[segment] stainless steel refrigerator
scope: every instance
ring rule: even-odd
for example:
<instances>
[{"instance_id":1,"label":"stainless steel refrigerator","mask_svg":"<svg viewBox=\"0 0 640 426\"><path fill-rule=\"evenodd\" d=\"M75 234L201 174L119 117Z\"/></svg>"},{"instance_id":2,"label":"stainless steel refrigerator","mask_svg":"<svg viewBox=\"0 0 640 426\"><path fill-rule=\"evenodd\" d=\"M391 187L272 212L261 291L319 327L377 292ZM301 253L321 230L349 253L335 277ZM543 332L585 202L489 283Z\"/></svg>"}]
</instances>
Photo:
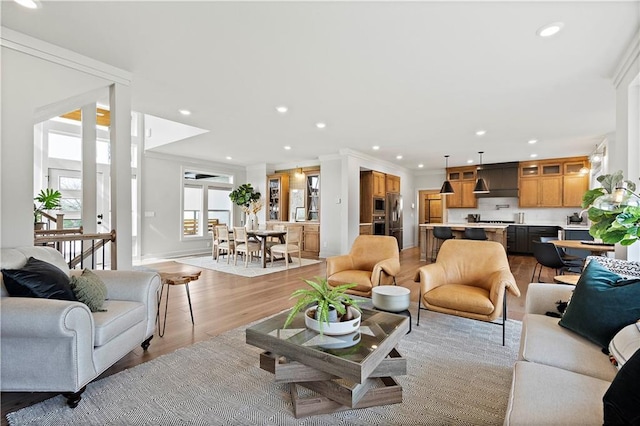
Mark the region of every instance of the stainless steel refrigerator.
<instances>
[{"instance_id":1,"label":"stainless steel refrigerator","mask_svg":"<svg viewBox=\"0 0 640 426\"><path fill-rule=\"evenodd\" d=\"M387 193L386 200L386 206L387 210L386 215L386 226L387 234L396 238L398 243L399 249L401 250L403 246L403 223L402 212L403 208L402 197L399 193Z\"/></svg>"}]
</instances>

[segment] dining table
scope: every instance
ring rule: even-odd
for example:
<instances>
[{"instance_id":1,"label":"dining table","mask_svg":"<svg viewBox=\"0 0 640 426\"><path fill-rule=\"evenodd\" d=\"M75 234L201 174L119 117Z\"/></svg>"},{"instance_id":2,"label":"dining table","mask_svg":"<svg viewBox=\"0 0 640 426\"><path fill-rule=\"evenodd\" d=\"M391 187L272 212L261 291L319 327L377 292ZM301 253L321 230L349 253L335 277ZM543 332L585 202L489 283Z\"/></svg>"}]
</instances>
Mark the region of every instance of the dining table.
<instances>
[{"instance_id":1,"label":"dining table","mask_svg":"<svg viewBox=\"0 0 640 426\"><path fill-rule=\"evenodd\" d=\"M247 234L252 237L254 237L260 241L261 245L261 257L262 267L266 268L267 242L270 237L277 237L283 244L285 241L286 230L281 231L279 230L247 230ZM289 261L289 259L286 260Z\"/></svg>"},{"instance_id":2,"label":"dining table","mask_svg":"<svg viewBox=\"0 0 640 426\"><path fill-rule=\"evenodd\" d=\"M592 256L606 256L606 253L615 251L615 246L611 244L597 243L593 241L567 240L552 240L548 242L555 244L554 245L557 247L572 249L577 249L590 251Z\"/></svg>"}]
</instances>

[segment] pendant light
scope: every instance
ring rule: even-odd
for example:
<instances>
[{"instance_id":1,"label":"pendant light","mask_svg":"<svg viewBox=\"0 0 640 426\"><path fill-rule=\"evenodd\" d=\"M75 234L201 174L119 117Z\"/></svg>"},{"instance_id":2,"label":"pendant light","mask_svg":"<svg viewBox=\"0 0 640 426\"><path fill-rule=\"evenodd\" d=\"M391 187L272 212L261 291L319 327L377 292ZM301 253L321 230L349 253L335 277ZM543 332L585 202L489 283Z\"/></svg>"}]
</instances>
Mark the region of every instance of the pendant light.
<instances>
[{"instance_id":1,"label":"pendant light","mask_svg":"<svg viewBox=\"0 0 640 426\"><path fill-rule=\"evenodd\" d=\"M448 195L449 194L454 194L454 191L452 186L449 180L447 179L446 179L443 184L440 191L440 194ZM449 155L445 155L446 166L445 169L445 173L447 176L448 160Z\"/></svg>"},{"instance_id":2,"label":"pendant light","mask_svg":"<svg viewBox=\"0 0 640 426\"><path fill-rule=\"evenodd\" d=\"M484 179L482 178L478 178L476 182L475 189L474 187L473 193L489 193L489 190L487 185ZM478 152L480 155L480 163L478 169L482 169L482 156L483 152Z\"/></svg>"}]
</instances>

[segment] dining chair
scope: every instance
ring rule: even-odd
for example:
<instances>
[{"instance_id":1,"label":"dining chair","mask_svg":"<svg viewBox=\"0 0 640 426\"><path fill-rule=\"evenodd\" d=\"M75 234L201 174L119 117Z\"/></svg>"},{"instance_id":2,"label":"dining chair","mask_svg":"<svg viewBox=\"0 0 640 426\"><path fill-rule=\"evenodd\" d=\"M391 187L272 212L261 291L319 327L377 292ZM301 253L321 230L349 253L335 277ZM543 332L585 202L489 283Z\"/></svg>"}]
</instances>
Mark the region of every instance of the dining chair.
<instances>
[{"instance_id":1,"label":"dining chair","mask_svg":"<svg viewBox=\"0 0 640 426\"><path fill-rule=\"evenodd\" d=\"M212 257L215 261L217 258L217 249L219 241L218 238L218 233L216 229L216 226L213 226L212 231Z\"/></svg>"},{"instance_id":2,"label":"dining chair","mask_svg":"<svg viewBox=\"0 0 640 426\"><path fill-rule=\"evenodd\" d=\"M533 241L533 254L537 261L532 274L530 282L533 282L537 270L537 282L540 282L540 277L543 267L553 268L556 271L555 275L561 275L568 271L575 271L580 272L582 268L582 262L574 261L567 261L563 260L557 247L552 243L547 242Z\"/></svg>"},{"instance_id":3,"label":"dining chair","mask_svg":"<svg viewBox=\"0 0 640 426\"><path fill-rule=\"evenodd\" d=\"M577 260L584 261L584 260L586 256L583 257L579 256L575 256L567 253L565 249L561 247L556 246L563 260L568 261L575 261ZM555 237L546 237L542 236L541 238L540 236L540 242L545 243L547 243L553 240L557 240L559 238Z\"/></svg>"},{"instance_id":4,"label":"dining chair","mask_svg":"<svg viewBox=\"0 0 640 426\"><path fill-rule=\"evenodd\" d=\"M249 239L249 235L244 227L234 227L234 238L235 242L234 259L234 265L238 264L237 263L237 256L239 252L244 253L245 259L245 267L248 267L248 262L252 259L254 254L259 255L261 249L261 245L259 242Z\"/></svg>"},{"instance_id":5,"label":"dining chair","mask_svg":"<svg viewBox=\"0 0 640 426\"><path fill-rule=\"evenodd\" d=\"M225 252L227 256L227 263L229 263L229 259L232 253L234 253L235 245L234 241L231 239L229 231L226 225L220 225L215 227L214 231L217 236L216 254L217 262L219 262L220 256L222 252Z\"/></svg>"},{"instance_id":6,"label":"dining chair","mask_svg":"<svg viewBox=\"0 0 640 426\"><path fill-rule=\"evenodd\" d=\"M270 250L271 256L271 265L273 268L273 264L275 253L279 253L283 255L285 262L286 269L288 269L290 253L297 253L300 268L302 266L301 261L301 227L297 226L292 227L286 227L285 243L273 245Z\"/></svg>"}]
</instances>

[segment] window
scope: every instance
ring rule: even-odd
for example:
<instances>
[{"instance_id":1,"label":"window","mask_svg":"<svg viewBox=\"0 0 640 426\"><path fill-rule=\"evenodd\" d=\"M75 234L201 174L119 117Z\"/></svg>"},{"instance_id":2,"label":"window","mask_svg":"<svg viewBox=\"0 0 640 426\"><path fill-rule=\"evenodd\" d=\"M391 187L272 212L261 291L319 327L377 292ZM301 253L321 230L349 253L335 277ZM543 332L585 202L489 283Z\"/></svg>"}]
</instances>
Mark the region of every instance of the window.
<instances>
[{"instance_id":1,"label":"window","mask_svg":"<svg viewBox=\"0 0 640 426\"><path fill-rule=\"evenodd\" d=\"M189 170L185 170L183 174L183 214L181 227L183 238L198 238L208 237L215 224L226 224L232 227L232 205L229 195L232 189L233 177L228 175Z\"/></svg>"}]
</instances>

